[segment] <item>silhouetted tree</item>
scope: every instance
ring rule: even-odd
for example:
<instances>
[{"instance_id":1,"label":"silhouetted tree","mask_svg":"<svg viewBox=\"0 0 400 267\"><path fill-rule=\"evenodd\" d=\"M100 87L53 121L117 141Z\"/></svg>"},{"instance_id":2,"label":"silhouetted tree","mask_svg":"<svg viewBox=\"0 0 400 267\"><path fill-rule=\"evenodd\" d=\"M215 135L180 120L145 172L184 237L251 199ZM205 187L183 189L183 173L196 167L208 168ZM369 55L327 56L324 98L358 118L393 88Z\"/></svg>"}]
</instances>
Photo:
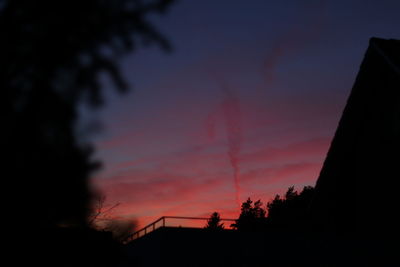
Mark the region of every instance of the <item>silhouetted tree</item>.
<instances>
[{"instance_id":1,"label":"silhouetted tree","mask_svg":"<svg viewBox=\"0 0 400 267\"><path fill-rule=\"evenodd\" d=\"M89 226L93 228L98 228L105 221L113 220L111 214L120 204L121 203L117 203L112 205L106 205L105 203L106 199L106 195L100 194L94 199L94 203L92 206L92 211L88 219Z\"/></svg>"},{"instance_id":2,"label":"silhouetted tree","mask_svg":"<svg viewBox=\"0 0 400 267\"><path fill-rule=\"evenodd\" d=\"M266 212L260 199L253 203L253 201L249 198L244 202L242 203L241 210L239 217L233 225L232 223L232 227L238 230L252 231L257 230L261 230L265 228L266 218Z\"/></svg>"},{"instance_id":3,"label":"silhouetted tree","mask_svg":"<svg viewBox=\"0 0 400 267\"><path fill-rule=\"evenodd\" d=\"M218 212L214 212L210 217L207 222L205 229L216 230L220 230L224 229L224 224L222 223L221 222L220 216Z\"/></svg>"},{"instance_id":4,"label":"silhouetted tree","mask_svg":"<svg viewBox=\"0 0 400 267\"><path fill-rule=\"evenodd\" d=\"M311 186L305 186L299 194L296 190L295 192L294 185L288 188L283 198L278 194L269 202L267 204L265 209L261 200L254 202L249 198L244 202L242 203L240 216L232 226L235 229L249 231L260 231L278 227L279 228L293 228L304 227L308 221L308 208L314 195L314 188Z\"/></svg>"},{"instance_id":5,"label":"silhouetted tree","mask_svg":"<svg viewBox=\"0 0 400 267\"><path fill-rule=\"evenodd\" d=\"M102 194L98 194L95 199L91 215L90 213L88 222L90 227L99 231L104 232L111 232L113 239L121 243L124 243L128 236L136 231L137 224L135 220L129 219L123 219L113 216L113 213L120 203L109 205L106 204L106 196Z\"/></svg>"},{"instance_id":6,"label":"silhouetted tree","mask_svg":"<svg viewBox=\"0 0 400 267\"><path fill-rule=\"evenodd\" d=\"M305 186L301 192L299 193L295 191L293 186L289 187L283 198L280 197L280 195L276 195L274 199L267 203L268 215L267 219L268 223L268 226L279 227L303 227L307 220L309 206L314 195L314 188L310 186Z\"/></svg>"},{"instance_id":7,"label":"silhouetted tree","mask_svg":"<svg viewBox=\"0 0 400 267\"><path fill-rule=\"evenodd\" d=\"M172 1L168 0L142 1L138 0L115 0L111 1L91 0L80 1L72 0L32 0L0 0L0 102L3 128L0 132L1 147L4 157L2 164L3 186L10 195L11 204L7 208L8 217L13 218L12 227L20 229L29 221L30 230L22 236L31 240L42 240L42 245L49 246L50 240L57 242L52 248L59 247L61 251L73 241L63 242L61 238L57 239L54 230L61 226L87 227L90 202L89 177L92 172L99 167L99 163L92 159L92 147L76 137L76 125L78 117L78 104L87 103L96 108L103 103L99 75L109 75L118 91L125 91L127 86L120 74L115 59L123 53L136 49L139 45L156 44L165 49L169 49L169 44L146 19L149 14L164 12ZM62 262L52 262L51 266L65 266ZM31 253L37 248L36 252L44 250L37 245L32 248ZM90 235L81 234L82 241ZM14 237L19 241L23 237ZM66 258L58 254L60 259ZM46 265L44 261L38 265ZM90 264L96 265L91 259ZM46 253L47 257L52 253ZM98 263L104 264L104 260Z\"/></svg>"}]
</instances>

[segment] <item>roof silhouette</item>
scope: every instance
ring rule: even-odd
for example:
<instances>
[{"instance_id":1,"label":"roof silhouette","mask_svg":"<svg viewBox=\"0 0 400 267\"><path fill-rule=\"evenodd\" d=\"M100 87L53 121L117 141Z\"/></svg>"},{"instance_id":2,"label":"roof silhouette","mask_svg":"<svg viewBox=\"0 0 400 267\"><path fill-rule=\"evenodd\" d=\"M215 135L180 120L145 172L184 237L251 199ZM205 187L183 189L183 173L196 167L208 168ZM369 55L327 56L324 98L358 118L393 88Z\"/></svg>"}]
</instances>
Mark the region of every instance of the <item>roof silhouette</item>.
<instances>
[{"instance_id":1,"label":"roof silhouette","mask_svg":"<svg viewBox=\"0 0 400 267\"><path fill-rule=\"evenodd\" d=\"M397 189L395 185L396 179L400 178L400 173L398 168L400 161L399 151L400 145L400 40L371 38L366 53L337 129L316 185L316 196L313 202L311 209L315 225L327 230L332 230L344 235L353 234L357 236L372 235L378 238L382 238L396 229L398 224L397 212Z\"/></svg>"}]
</instances>

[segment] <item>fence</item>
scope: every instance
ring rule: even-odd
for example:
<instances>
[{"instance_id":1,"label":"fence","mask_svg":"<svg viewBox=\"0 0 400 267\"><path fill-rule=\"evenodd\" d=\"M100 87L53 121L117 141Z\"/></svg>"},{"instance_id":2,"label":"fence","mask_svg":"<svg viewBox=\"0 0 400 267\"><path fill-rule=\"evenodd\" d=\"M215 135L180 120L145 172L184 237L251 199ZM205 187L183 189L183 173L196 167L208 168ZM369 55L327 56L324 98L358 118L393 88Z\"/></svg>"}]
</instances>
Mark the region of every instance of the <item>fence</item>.
<instances>
[{"instance_id":1,"label":"fence","mask_svg":"<svg viewBox=\"0 0 400 267\"><path fill-rule=\"evenodd\" d=\"M203 228L206 224L209 218L192 217L168 216L163 216L150 224L139 230L130 235L126 238L126 242L132 241L149 233L159 228L166 227L173 227L196 228ZM221 223L230 222L229 224L224 225L225 229L232 229L231 224L236 221L233 219L220 219ZM181 221L185 222L184 226L183 224L175 223Z\"/></svg>"}]
</instances>

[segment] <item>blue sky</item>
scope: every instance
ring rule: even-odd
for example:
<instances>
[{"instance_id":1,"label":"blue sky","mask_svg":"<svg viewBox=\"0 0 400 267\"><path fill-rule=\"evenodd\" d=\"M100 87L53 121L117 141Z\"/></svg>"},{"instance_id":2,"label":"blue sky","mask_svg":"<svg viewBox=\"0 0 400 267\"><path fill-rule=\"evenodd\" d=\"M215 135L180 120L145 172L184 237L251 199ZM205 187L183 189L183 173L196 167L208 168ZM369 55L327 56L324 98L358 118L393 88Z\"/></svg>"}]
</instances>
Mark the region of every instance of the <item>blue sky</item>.
<instances>
[{"instance_id":1,"label":"blue sky","mask_svg":"<svg viewBox=\"0 0 400 267\"><path fill-rule=\"evenodd\" d=\"M163 215L179 215L202 216L218 210L226 217L234 217L238 211L235 195L233 157L237 160L239 171L238 181L241 201L250 196L267 202L275 193L283 193L289 185L301 186L315 183L341 114L371 37L400 39L400 1L269 1L181 0L176 3L165 16L153 16L149 18L171 42L174 51L167 53L155 47L143 48L120 59L122 73L132 88L128 93L120 95L107 90L105 107L93 114L103 124L103 132L91 137L97 148L96 156L104 162L103 170L93 178L97 188L105 193L110 203L121 202L117 216L139 218L143 224ZM239 129L232 135L230 123ZM238 149L232 155L232 141ZM226 90L235 97L227 99ZM227 110L233 110L233 115L226 115Z\"/></svg>"}]
</instances>

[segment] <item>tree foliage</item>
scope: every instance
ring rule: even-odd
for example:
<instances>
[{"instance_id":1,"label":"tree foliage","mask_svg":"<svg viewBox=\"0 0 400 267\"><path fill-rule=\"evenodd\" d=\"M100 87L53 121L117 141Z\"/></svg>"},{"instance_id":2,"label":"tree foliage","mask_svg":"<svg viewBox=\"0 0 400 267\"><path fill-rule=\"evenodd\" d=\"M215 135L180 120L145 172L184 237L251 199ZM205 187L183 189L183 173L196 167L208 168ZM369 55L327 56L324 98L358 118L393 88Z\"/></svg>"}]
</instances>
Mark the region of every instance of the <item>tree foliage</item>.
<instances>
[{"instance_id":1,"label":"tree foliage","mask_svg":"<svg viewBox=\"0 0 400 267\"><path fill-rule=\"evenodd\" d=\"M90 0L81 1L73 0L33 0L0 0L0 103L2 114L3 129L0 134L2 151L5 156L4 168L6 187L14 193L19 202L27 202L13 208L16 218L21 208L28 203L36 209L25 209L25 215L29 220L45 227L61 224L85 224L89 208L89 176L100 164L91 158L93 148L88 144L83 144L76 134L76 124L78 117L78 104L84 100L92 106L99 106L102 102L102 86L99 80L100 75L108 75L118 90L123 91L128 87L121 76L115 59L125 52L132 51L141 45L156 44L168 50L169 45L165 38L148 22L147 18L151 13L163 13L172 1L168 0L143 1L137 0L118 0L112 1Z\"/></svg>"},{"instance_id":2,"label":"tree foliage","mask_svg":"<svg viewBox=\"0 0 400 267\"><path fill-rule=\"evenodd\" d=\"M257 231L275 228L291 228L304 227L308 219L308 208L314 195L314 188L311 186L305 186L299 194L296 190L295 192L294 186L290 186L282 198L278 193L264 208L262 201L260 200L254 202L249 198L244 202L242 203L241 212L233 227L238 230L253 231Z\"/></svg>"},{"instance_id":3,"label":"tree foliage","mask_svg":"<svg viewBox=\"0 0 400 267\"><path fill-rule=\"evenodd\" d=\"M268 222L269 226L274 227L303 227L307 220L308 212L308 208L311 202L314 195L314 188L311 186L305 186L301 192L299 193L295 191L293 186L288 188L287 192L285 193L284 197L280 197L280 195L276 195L274 199L267 203L268 215Z\"/></svg>"},{"instance_id":4,"label":"tree foliage","mask_svg":"<svg viewBox=\"0 0 400 267\"><path fill-rule=\"evenodd\" d=\"M210 217L207 221L207 223L205 227L205 229L214 230L220 230L224 229L224 225L225 224L221 223L220 214L217 212L213 212Z\"/></svg>"},{"instance_id":5,"label":"tree foliage","mask_svg":"<svg viewBox=\"0 0 400 267\"><path fill-rule=\"evenodd\" d=\"M242 203L241 210L239 217L233 225L232 223L232 227L238 230L252 231L259 230L263 229L265 227L266 219L266 211L263 207L263 204L260 199L253 203L253 201L249 198L244 202Z\"/></svg>"},{"instance_id":6,"label":"tree foliage","mask_svg":"<svg viewBox=\"0 0 400 267\"><path fill-rule=\"evenodd\" d=\"M78 108L82 103L95 108L103 104L101 76L109 76L118 91L126 91L128 87L120 73L116 59L128 51L132 51L142 45L155 44L164 49L170 49L168 42L148 21L150 15L164 12L173 0L104 0L0 0L0 103L3 127L0 133L0 139L3 156L2 167L2 185L9 194L8 199L12 204L7 206L6 215L13 219L11 227L22 236L13 237L22 245L26 239L33 244L28 250L18 247L18 253L31 253L25 257L30 260L29 265L52 266L96 266L115 266L115 257L107 263L106 252L99 257L97 247L103 246L105 242L97 242L98 232L87 229L92 194L89 182L91 174L101 165L92 158L92 146L83 142L77 134ZM24 266L28 264L12 262L16 266ZM26 228L27 222L29 226L25 233L19 230Z\"/></svg>"}]
</instances>

